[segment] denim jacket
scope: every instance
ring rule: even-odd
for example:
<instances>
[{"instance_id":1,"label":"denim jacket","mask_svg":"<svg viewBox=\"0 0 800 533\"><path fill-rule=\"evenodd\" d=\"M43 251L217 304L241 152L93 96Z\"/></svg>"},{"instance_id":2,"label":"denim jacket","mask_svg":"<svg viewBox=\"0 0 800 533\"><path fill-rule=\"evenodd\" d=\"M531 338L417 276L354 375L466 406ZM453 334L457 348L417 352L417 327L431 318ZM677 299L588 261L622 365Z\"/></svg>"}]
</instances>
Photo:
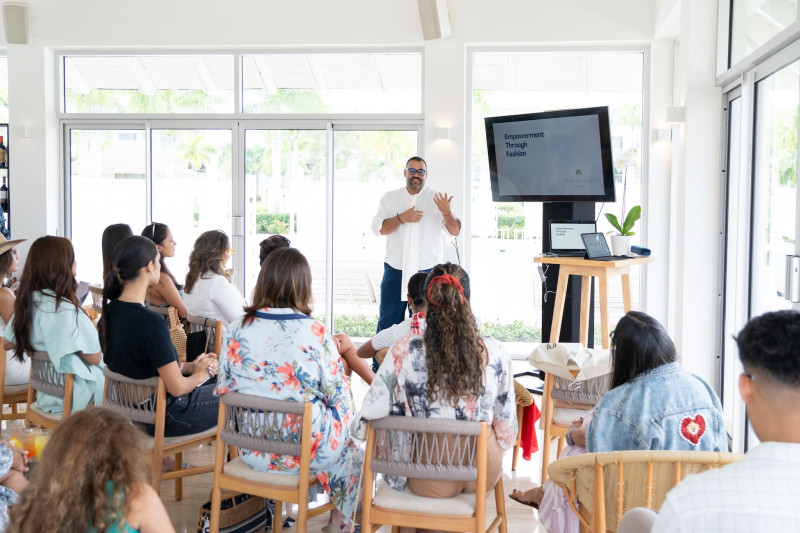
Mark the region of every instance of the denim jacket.
<instances>
[{"instance_id":1,"label":"denim jacket","mask_svg":"<svg viewBox=\"0 0 800 533\"><path fill-rule=\"evenodd\" d=\"M642 373L630 381L613 389L604 395L595 408L592 420L586 434L586 447L588 452L627 450L667 450L728 451L727 438L720 401L711 387L700 378L683 370L678 363L670 363Z\"/></svg>"}]
</instances>

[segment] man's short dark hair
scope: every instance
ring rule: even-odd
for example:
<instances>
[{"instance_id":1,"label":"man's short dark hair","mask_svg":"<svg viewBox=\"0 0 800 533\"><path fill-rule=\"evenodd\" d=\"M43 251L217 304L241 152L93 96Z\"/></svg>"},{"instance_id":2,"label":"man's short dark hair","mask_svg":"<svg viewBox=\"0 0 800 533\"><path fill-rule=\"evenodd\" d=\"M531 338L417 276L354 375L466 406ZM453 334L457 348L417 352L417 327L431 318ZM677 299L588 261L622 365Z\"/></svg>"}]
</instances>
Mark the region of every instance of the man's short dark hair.
<instances>
[{"instance_id":1,"label":"man's short dark hair","mask_svg":"<svg viewBox=\"0 0 800 533\"><path fill-rule=\"evenodd\" d=\"M747 371L763 372L767 377L786 385L796 387L800 386L800 313L786 310L767 313L750 320L735 339L738 345L740 358Z\"/></svg>"},{"instance_id":2,"label":"man's short dark hair","mask_svg":"<svg viewBox=\"0 0 800 533\"><path fill-rule=\"evenodd\" d=\"M427 170L427 165L426 161L422 158L418 156L411 156L407 161L405 165L407 169L409 163L412 161L421 162Z\"/></svg>"}]
</instances>

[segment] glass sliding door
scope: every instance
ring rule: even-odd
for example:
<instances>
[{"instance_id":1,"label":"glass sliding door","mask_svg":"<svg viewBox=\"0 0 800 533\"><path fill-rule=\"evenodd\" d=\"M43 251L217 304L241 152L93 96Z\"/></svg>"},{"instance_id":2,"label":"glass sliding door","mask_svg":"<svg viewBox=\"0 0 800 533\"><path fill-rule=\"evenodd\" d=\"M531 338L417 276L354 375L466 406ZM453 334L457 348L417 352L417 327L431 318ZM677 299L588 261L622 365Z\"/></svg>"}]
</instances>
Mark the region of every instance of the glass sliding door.
<instances>
[{"instance_id":1,"label":"glass sliding door","mask_svg":"<svg viewBox=\"0 0 800 533\"><path fill-rule=\"evenodd\" d=\"M753 171L752 211L751 275L750 316L754 317L767 311L791 308L791 303L784 298L785 282L785 256L795 253L797 194L798 116L800 97L800 60L756 83Z\"/></svg>"},{"instance_id":2,"label":"glass sliding door","mask_svg":"<svg viewBox=\"0 0 800 533\"><path fill-rule=\"evenodd\" d=\"M188 266L188 258L195 240L200 233L214 229L221 229L231 236L232 226L231 222L233 198L232 173L232 131L228 129L155 129L151 129L152 164L152 220L169 225L177 244L174 258L168 261L169 267L179 282L183 282ZM134 233L139 234L143 228L135 227Z\"/></svg>"},{"instance_id":3,"label":"glass sliding door","mask_svg":"<svg viewBox=\"0 0 800 533\"><path fill-rule=\"evenodd\" d=\"M244 134L245 160L245 297L249 300L260 270L258 261L260 242L273 235L283 235L291 241L291 246L300 250L309 261L312 271L314 313L318 318L326 312L326 238L327 212L326 206L327 182L326 130L278 129L246 129Z\"/></svg>"},{"instance_id":4,"label":"glass sliding door","mask_svg":"<svg viewBox=\"0 0 800 533\"><path fill-rule=\"evenodd\" d=\"M333 142L334 164L333 189L333 288L334 332L348 334L352 337L370 337L376 332L386 238L373 235L371 228L372 219L377 211L380 199L386 192L405 186L403 171L407 159L417 153L418 131L385 130L357 131L334 130ZM431 168L431 186L436 189L435 174Z\"/></svg>"},{"instance_id":5,"label":"glass sliding door","mask_svg":"<svg viewBox=\"0 0 800 533\"><path fill-rule=\"evenodd\" d=\"M77 128L68 129L68 191L71 234L78 266L78 279L98 283L102 281L101 235L108 224L127 223L137 235L146 222L146 137L144 129L97 129Z\"/></svg>"}]
</instances>

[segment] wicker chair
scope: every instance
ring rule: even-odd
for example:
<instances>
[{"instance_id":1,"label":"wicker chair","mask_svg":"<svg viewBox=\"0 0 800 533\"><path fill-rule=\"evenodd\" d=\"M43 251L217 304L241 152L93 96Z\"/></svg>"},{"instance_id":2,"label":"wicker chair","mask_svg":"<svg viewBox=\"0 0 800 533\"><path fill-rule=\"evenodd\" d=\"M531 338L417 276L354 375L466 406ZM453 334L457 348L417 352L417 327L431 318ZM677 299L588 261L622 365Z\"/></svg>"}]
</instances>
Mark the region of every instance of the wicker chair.
<instances>
[{"instance_id":1,"label":"wicker chair","mask_svg":"<svg viewBox=\"0 0 800 533\"><path fill-rule=\"evenodd\" d=\"M212 472L215 466L211 465L183 469L183 452L201 445L214 443L216 436L216 426L200 433L175 437L164 437L165 427L167 393L164 381L158 377L141 380L135 380L113 372L106 367L102 370L106 378L103 405L138 423L155 425L154 436L146 438L147 448L152 451L151 478L152 487L160 494L161 481L175 479L175 500L182 500L182 477ZM175 468L162 474L162 458L175 455Z\"/></svg>"},{"instance_id":2,"label":"wicker chair","mask_svg":"<svg viewBox=\"0 0 800 533\"><path fill-rule=\"evenodd\" d=\"M316 476L310 473L312 437L312 404L278 400L232 392L220 396L216 455L213 481L210 526L211 533L219 532L221 498L223 489L275 499L273 524L275 533L281 533L283 502L297 503L298 507L297 532L306 531L308 519L333 509L331 502L308 509L309 488L318 482ZM225 458L226 445L269 453L299 457L300 473L296 475L256 471L234 454L230 454L230 461Z\"/></svg>"},{"instance_id":3,"label":"wicker chair","mask_svg":"<svg viewBox=\"0 0 800 533\"><path fill-rule=\"evenodd\" d=\"M102 315L103 288L103 284L101 283L99 284L92 284L88 286L89 291L92 301L91 305L93 310L98 315Z\"/></svg>"},{"instance_id":4,"label":"wicker chair","mask_svg":"<svg viewBox=\"0 0 800 533\"><path fill-rule=\"evenodd\" d=\"M582 530L596 533L615 532L623 514L634 507L644 507L659 511L668 491L688 475L723 466L741 459L741 454L713 452L685 451L661 451L637 450L630 451L591 453L562 458L549 465L548 470L552 481L563 489L571 507L582 523Z\"/></svg>"},{"instance_id":5,"label":"wicker chair","mask_svg":"<svg viewBox=\"0 0 800 533\"><path fill-rule=\"evenodd\" d=\"M0 420L25 419L25 413L18 411L18 405L26 405L28 393L28 385L24 384L11 386L8 387L4 386L5 381L7 358L7 351L0 346ZM5 415L3 412L5 405L10 405L11 414Z\"/></svg>"},{"instance_id":6,"label":"wicker chair","mask_svg":"<svg viewBox=\"0 0 800 533\"><path fill-rule=\"evenodd\" d=\"M74 375L70 373L59 373L51 361L49 356L46 352L36 351L29 355L31 359L31 371L29 383L27 389L27 402L25 419L28 424L33 424L53 430L61 421L70 415L72 410ZM63 414L54 414L40 410L35 406L37 391L63 398Z\"/></svg>"},{"instance_id":7,"label":"wicker chair","mask_svg":"<svg viewBox=\"0 0 800 533\"><path fill-rule=\"evenodd\" d=\"M507 533L507 524L502 476L493 487L497 513L490 526L486 529L486 502L487 486L487 422L478 422L395 416L390 416L369 422L368 426L363 478L362 532L371 533L383 525L392 525L395 532L400 526L476 532L496 531ZM392 489L383 479L376 483L376 473L426 479L464 481L476 481L476 492L448 498L425 498L414 493L407 487L402 492Z\"/></svg>"}]
</instances>

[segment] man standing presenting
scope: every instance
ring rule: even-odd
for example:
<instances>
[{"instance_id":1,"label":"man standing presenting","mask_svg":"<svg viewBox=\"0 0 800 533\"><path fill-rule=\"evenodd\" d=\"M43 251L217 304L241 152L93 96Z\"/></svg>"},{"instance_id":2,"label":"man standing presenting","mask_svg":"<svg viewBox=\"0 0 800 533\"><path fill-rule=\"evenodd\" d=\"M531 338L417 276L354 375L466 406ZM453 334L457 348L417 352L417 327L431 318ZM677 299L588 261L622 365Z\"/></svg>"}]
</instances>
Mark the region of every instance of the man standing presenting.
<instances>
[{"instance_id":1,"label":"man standing presenting","mask_svg":"<svg viewBox=\"0 0 800 533\"><path fill-rule=\"evenodd\" d=\"M381 198L379 208L372 222L372 228L375 235L387 235L387 240L383 279L381 283L381 297L377 332L403 321L406 309L406 295L409 277L420 271L427 271L441 262L443 250L442 241L442 232L445 228L450 235L456 236L460 234L461 223L450 210L453 197L424 187L428 176L426 163L421 157L413 156L407 162L404 171L406 186L387 193Z\"/></svg>"}]
</instances>

